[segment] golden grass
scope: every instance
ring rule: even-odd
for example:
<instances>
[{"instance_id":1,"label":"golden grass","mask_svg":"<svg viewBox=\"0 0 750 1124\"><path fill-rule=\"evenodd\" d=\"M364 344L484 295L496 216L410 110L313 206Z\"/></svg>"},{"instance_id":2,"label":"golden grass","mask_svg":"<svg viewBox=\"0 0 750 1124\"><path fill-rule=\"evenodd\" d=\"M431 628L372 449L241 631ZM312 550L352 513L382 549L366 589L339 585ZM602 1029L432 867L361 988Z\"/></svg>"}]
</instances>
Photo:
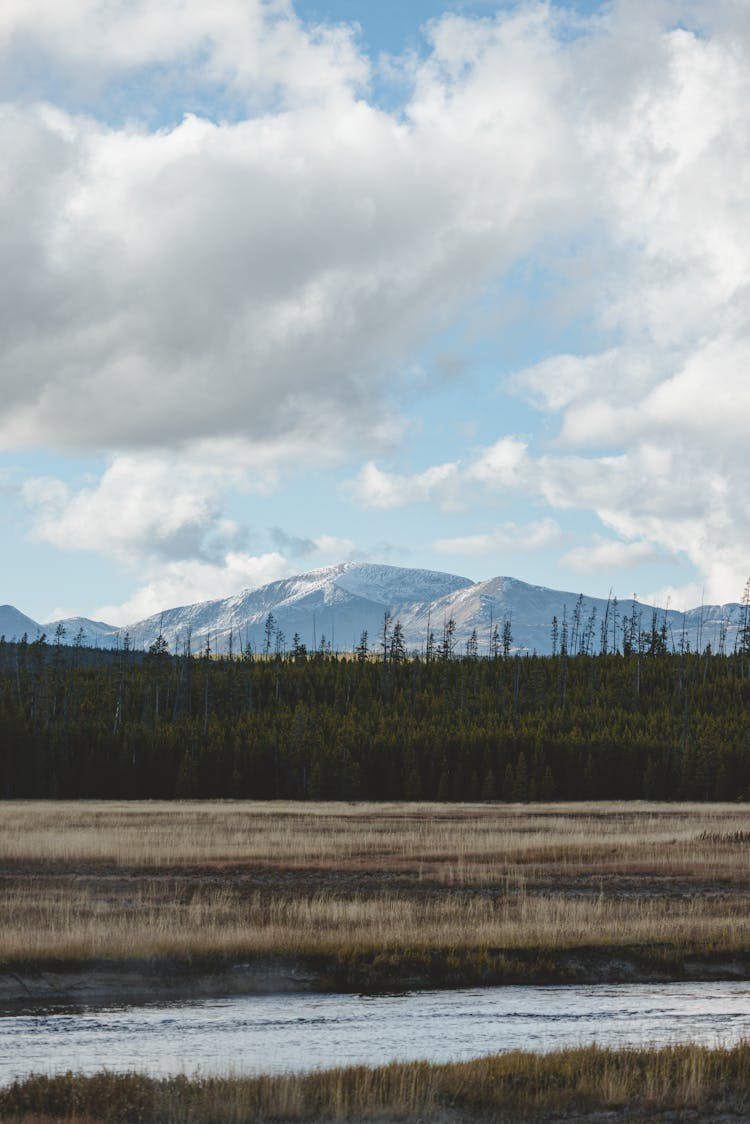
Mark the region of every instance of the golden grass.
<instances>
[{"instance_id":1,"label":"golden grass","mask_svg":"<svg viewBox=\"0 0 750 1124\"><path fill-rule=\"evenodd\" d=\"M649 1050L578 1048L541 1056L518 1052L461 1063L430 1065L426 1063L393 1064L376 1069L360 1067L300 1075L255 1078L153 1079L135 1074L121 1076L105 1073L89 1077L71 1074L51 1078L32 1077L0 1091L0 1113L4 1121L122 1122L211 1121L215 1124L239 1124L252 1121L411 1120L442 1121L580 1119L590 1113L623 1114L626 1119L661 1119L664 1112L686 1118L718 1119L722 1112L746 1113L750 1083L750 1043L724 1051L692 1045Z\"/></svg>"},{"instance_id":2,"label":"golden grass","mask_svg":"<svg viewBox=\"0 0 750 1124\"><path fill-rule=\"evenodd\" d=\"M662 900L577 900L558 895L531 897L525 893L499 902L480 895L415 900L404 896L342 897L326 891L297 899L276 899L260 893L247 898L227 890L201 891L188 900L163 899L158 892L139 892L128 901L105 901L84 890L33 890L16 892L4 898L0 959L115 957L279 952L304 954L406 947L414 949L521 948L663 944L728 951L750 947L747 904L742 900L717 903L691 899L674 905Z\"/></svg>"},{"instance_id":3,"label":"golden grass","mask_svg":"<svg viewBox=\"0 0 750 1124\"><path fill-rule=\"evenodd\" d=\"M669 944L685 949L750 950L750 812L739 805L578 804L574 805L412 805L252 803L11 802L0 805L0 886L3 903L0 960L282 951L307 953L404 948L510 948Z\"/></svg>"},{"instance_id":4,"label":"golden grass","mask_svg":"<svg viewBox=\"0 0 750 1124\"><path fill-rule=\"evenodd\" d=\"M268 802L66 802L14 801L0 805L0 863L8 859L103 861L127 866L220 863L324 864L344 862L421 868L424 875L439 869L444 880L481 881L496 874L497 864L569 864L573 867L604 862L669 865L691 872L706 866L713 872L750 874L750 848L742 834L750 830L750 812L745 805L614 803L521 805L371 804Z\"/></svg>"}]
</instances>

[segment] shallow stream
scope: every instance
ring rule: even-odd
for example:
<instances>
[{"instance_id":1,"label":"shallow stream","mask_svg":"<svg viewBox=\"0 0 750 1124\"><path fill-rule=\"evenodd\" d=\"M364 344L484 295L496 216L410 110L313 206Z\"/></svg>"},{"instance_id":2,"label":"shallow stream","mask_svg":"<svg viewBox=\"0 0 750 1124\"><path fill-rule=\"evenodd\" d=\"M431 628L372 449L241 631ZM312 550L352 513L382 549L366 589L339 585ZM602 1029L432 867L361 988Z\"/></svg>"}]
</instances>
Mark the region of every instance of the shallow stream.
<instances>
[{"instance_id":1,"label":"shallow stream","mask_svg":"<svg viewBox=\"0 0 750 1124\"><path fill-rule=\"evenodd\" d=\"M0 1085L33 1073L141 1070L154 1075L275 1073L356 1064L376 1065L395 1060L460 1060L512 1049L546 1051L596 1042L603 1045L655 1045L688 1041L727 1046L750 1036L750 984L742 982L492 988L425 992L376 997L300 994L246 996L160 1005L0 1017Z\"/></svg>"}]
</instances>

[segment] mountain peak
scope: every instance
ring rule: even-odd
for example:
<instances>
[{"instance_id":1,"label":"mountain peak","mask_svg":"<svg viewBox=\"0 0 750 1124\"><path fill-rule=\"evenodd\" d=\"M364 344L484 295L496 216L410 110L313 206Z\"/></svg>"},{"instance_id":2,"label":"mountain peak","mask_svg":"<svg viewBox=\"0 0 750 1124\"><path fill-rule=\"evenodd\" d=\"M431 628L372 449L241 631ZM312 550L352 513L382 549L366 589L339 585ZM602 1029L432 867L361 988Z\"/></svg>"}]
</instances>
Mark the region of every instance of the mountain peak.
<instances>
[{"instance_id":1,"label":"mountain peak","mask_svg":"<svg viewBox=\"0 0 750 1124\"><path fill-rule=\"evenodd\" d=\"M385 615L400 621L407 649L424 651L431 632L439 644L444 626L452 619L457 653L474 634L481 653L492 650L494 629L507 621L514 651L543 654L552 650L552 619L557 618L559 632L564 616L575 635L571 650L599 651L621 645L625 618L642 619L644 630L651 620L652 607L627 600L620 603L615 617L606 600L525 583L518 578L499 576L480 582L445 572L364 561L347 561L309 571L221 599L167 609L124 629L79 617L64 621L69 644L81 633L85 643L110 647L119 644L127 630L132 647L147 648L161 634L173 651L198 650L208 641L213 652L263 651L267 642L267 618L273 615L273 645L283 651L296 635L309 649L325 645L341 651L353 650L366 630L373 648L382 636ZM700 649L710 642L714 650L732 651L742 616L741 605L707 606L684 613L658 609L671 637ZM0 634L8 639L35 638L43 631L52 637L59 622L40 625L9 605L0 607Z\"/></svg>"},{"instance_id":2,"label":"mountain peak","mask_svg":"<svg viewBox=\"0 0 750 1124\"><path fill-rule=\"evenodd\" d=\"M25 634L32 641L43 631L40 625L11 605L6 604L0 606L0 634L9 639L21 639Z\"/></svg>"}]
</instances>

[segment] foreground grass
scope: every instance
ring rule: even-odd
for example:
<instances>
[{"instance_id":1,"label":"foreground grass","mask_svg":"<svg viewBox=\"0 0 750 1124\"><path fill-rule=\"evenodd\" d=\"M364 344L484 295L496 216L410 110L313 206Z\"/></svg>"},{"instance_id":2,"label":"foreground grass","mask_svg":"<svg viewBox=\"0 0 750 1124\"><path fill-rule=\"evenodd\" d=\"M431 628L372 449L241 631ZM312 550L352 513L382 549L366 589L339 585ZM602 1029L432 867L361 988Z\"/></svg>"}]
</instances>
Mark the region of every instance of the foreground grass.
<instances>
[{"instance_id":1,"label":"foreground grass","mask_svg":"<svg viewBox=\"0 0 750 1124\"><path fill-rule=\"evenodd\" d=\"M691 1045L652 1050L610 1050L592 1047L539 1055L518 1052L462 1063L435 1065L424 1063L394 1064L374 1070L361 1067L282 1077L187 1079L154 1079L134 1074L121 1076L105 1073L89 1077L72 1074L56 1077L32 1077L0 1091L0 1117L3 1121L118 1122L208 1122L226 1124L249 1121L362 1120L519 1120L567 1118L622 1111L630 1118L654 1118L658 1113L677 1112L681 1120L696 1112L705 1120L721 1112L746 1113L750 1108L750 1043L722 1051Z\"/></svg>"},{"instance_id":2,"label":"foreground grass","mask_svg":"<svg viewBox=\"0 0 750 1124\"><path fill-rule=\"evenodd\" d=\"M220 957L269 952L304 955L371 954L390 950L545 949L624 946L671 948L714 955L750 950L750 814L745 806L618 804L542 805L366 805L212 802L160 803L0 802L0 888L3 904L0 961L81 960L134 957Z\"/></svg>"}]
</instances>

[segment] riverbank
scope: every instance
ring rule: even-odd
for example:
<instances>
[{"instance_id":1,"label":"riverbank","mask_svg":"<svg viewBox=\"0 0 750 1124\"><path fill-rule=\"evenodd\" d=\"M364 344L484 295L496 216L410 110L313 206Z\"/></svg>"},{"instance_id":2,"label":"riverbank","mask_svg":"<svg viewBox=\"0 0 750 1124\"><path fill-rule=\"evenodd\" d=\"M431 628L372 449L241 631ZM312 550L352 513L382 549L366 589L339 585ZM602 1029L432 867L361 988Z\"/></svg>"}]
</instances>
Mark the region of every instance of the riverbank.
<instances>
[{"instance_id":1,"label":"riverbank","mask_svg":"<svg viewBox=\"0 0 750 1124\"><path fill-rule=\"evenodd\" d=\"M46 1124L74 1120L94 1124L156 1124L165 1120L210 1121L214 1124L274 1121L399 1121L403 1124L428 1119L436 1124L476 1121L603 1121L749 1121L747 1090L750 1085L750 1043L724 1050L685 1045L655 1050L609 1050L591 1047L540 1055L517 1052L461 1063L430 1065L426 1063L393 1064L375 1069L360 1067L289 1076L245 1078L163 1079L103 1073L91 1077L69 1074L58 1077L32 1077L0 1091L0 1118L8 1124Z\"/></svg>"},{"instance_id":2,"label":"riverbank","mask_svg":"<svg viewBox=\"0 0 750 1124\"><path fill-rule=\"evenodd\" d=\"M750 979L750 814L745 805L589 804L553 805L212 803L0 802L0 1010L31 1004L135 1002L270 991L395 991L480 985Z\"/></svg>"},{"instance_id":3,"label":"riverbank","mask_svg":"<svg viewBox=\"0 0 750 1124\"><path fill-rule=\"evenodd\" d=\"M44 1009L154 1003L242 995L305 992L382 994L433 989L511 985L588 984L750 980L750 953L737 954L679 951L667 945L660 947L578 947L571 949L384 950L323 956L258 956L247 958L161 958L79 962L55 960L0 966L0 1015Z\"/></svg>"}]
</instances>

